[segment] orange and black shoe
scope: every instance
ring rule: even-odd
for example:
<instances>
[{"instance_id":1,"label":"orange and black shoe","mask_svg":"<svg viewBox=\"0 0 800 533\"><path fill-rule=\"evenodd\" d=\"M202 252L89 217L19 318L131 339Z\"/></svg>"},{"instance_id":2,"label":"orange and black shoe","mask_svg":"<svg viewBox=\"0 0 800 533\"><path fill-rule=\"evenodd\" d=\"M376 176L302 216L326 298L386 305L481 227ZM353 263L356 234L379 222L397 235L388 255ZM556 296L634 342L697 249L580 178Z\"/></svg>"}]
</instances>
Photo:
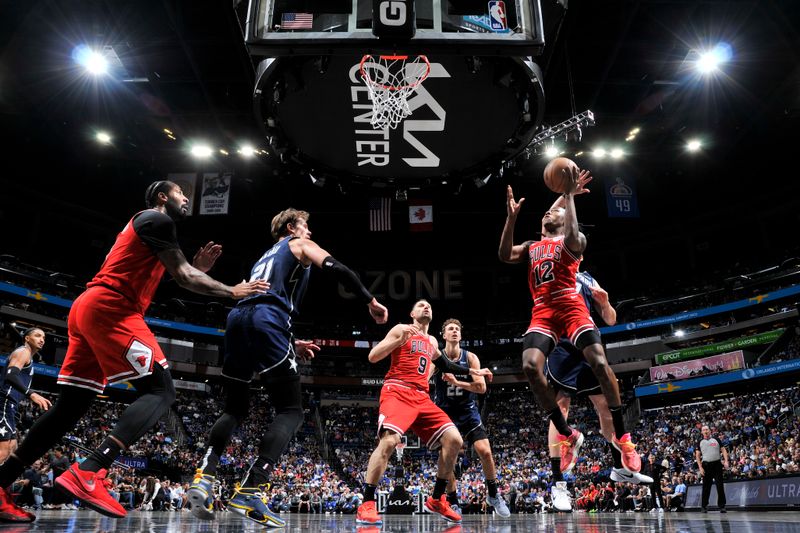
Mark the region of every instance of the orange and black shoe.
<instances>
[{"instance_id":1,"label":"orange and black shoe","mask_svg":"<svg viewBox=\"0 0 800 533\"><path fill-rule=\"evenodd\" d=\"M34 521L36 517L35 515L26 511L17 505L13 500L10 494L4 489L0 487L0 522L11 523L21 523Z\"/></svg>"},{"instance_id":2,"label":"orange and black shoe","mask_svg":"<svg viewBox=\"0 0 800 533\"><path fill-rule=\"evenodd\" d=\"M377 526L382 524L382 520L377 511L376 504L377 503L373 500L363 502L358 508L357 511L356 523L364 525L373 525Z\"/></svg>"},{"instance_id":3,"label":"orange and black shoe","mask_svg":"<svg viewBox=\"0 0 800 533\"><path fill-rule=\"evenodd\" d=\"M79 500L88 507L106 516L117 518L126 517L126 511L107 491L104 482L107 470L103 468L97 472L86 471L79 469L79 463L74 463L68 470L56 478L54 483L63 491Z\"/></svg>"},{"instance_id":4,"label":"orange and black shoe","mask_svg":"<svg viewBox=\"0 0 800 533\"><path fill-rule=\"evenodd\" d=\"M448 521L454 523L460 523L462 519L461 515L451 508L445 493L439 499L435 499L430 495L425 502L425 506L430 512L438 514Z\"/></svg>"}]
</instances>

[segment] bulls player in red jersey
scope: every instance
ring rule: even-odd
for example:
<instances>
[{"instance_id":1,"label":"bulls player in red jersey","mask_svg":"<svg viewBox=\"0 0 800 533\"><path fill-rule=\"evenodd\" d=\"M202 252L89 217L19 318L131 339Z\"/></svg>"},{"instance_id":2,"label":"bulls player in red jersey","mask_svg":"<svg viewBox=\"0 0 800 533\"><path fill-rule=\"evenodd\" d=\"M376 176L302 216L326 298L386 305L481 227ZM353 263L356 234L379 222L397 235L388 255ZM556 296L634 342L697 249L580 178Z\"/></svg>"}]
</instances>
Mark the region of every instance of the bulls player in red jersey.
<instances>
[{"instance_id":1,"label":"bulls player in red jersey","mask_svg":"<svg viewBox=\"0 0 800 533\"><path fill-rule=\"evenodd\" d=\"M579 229L574 200L575 196L585 192L584 186L591 178L588 172L570 168L568 190L545 214L542 220L542 238L538 241L529 241L513 246L514 227L524 198L516 203L511 187L507 187L507 216L499 248L499 258L506 263L528 262L529 286L534 301L531 323L524 336L523 353L523 369L537 399L559 433L562 466L574 464L583 441L583 435L568 425L556 401L555 392L544 374L545 359L563 336L583 354L599 383L612 415L614 430L612 445L620 451L624 468L631 472L640 472L641 461L629 434L625 429L620 395L616 376L607 361L598 331L581 296L576 292L576 278L582 255L586 247L586 238Z\"/></svg>"},{"instance_id":2,"label":"bulls player in red jersey","mask_svg":"<svg viewBox=\"0 0 800 533\"><path fill-rule=\"evenodd\" d=\"M419 299L411 310L412 324L399 324L393 327L382 341L372 348L368 361L375 363L391 355L391 365L386 375L380 398L378 429L379 442L369 460L364 491L364 501L357 511L357 523L376 525L382 522L376 510L375 494L377 486L388 465L392 453L401 440L401 436L409 429L413 430L430 450L440 448L437 475L433 494L427 498L425 505L428 510L439 514L449 522L461 522L461 515L450 508L445 492L450 475L454 468L456 459L463 442L460 434L451 420L429 397L429 379L435 366L443 372L461 374L466 369L441 355L436 338L427 333L432 317L431 303ZM491 370L472 368L470 374L492 379Z\"/></svg>"},{"instance_id":3,"label":"bulls player in red jersey","mask_svg":"<svg viewBox=\"0 0 800 533\"><path fill-rule=\"evenodd\" d=\"M185 217L188 210L188 200L178 185L168 181L158 181L149 186L145 195L147 209L134 215L118 236L99 271L72 305L68 320L69 346L57 380L62 389L53 407L36 421L19 447L0 468L0 519L24 521L23 511L17 508L5 490L23 471L24 467L33 463L66 434L88 410L97 394L102 393L107 383L132 380L139 396L124 412L113 429L82 464L76 463L54 481L57 486L83 502L86 506L108 516L123 517L127 512L106 490L104 480L106 472L118 455L134 443L155 424L174 402L175 392L167 361L154 336L145 323L144 314L166 270L181 287L201 294L238 299L265 292L269 285L264 281L243 282L232 287L214 280L206 274L221 253L221 247L210 242L194 256L194 266L188 263L177 242L175 222ZM26 514L28 522L35 517Z\"/></svg>"}]
</instances>

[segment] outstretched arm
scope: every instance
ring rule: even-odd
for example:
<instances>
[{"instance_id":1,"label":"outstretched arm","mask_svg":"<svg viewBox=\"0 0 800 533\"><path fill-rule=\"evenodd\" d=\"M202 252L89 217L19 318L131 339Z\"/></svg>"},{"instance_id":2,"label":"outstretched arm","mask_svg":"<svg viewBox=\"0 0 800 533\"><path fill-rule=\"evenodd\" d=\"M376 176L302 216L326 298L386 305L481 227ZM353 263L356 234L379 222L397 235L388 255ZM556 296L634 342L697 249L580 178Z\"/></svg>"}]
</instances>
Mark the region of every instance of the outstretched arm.
<instances>
[{"instance_id":1,"label":"outstretched arm","mask_svg":"<svg viewBox=\"0 0 800 533\"><path fill-rule=\"evenodd\" d=\"M617 314L615 308L610 303L608 293L603 288L596 284L591 289L595 309L600 315L604 322L609 326L615 325L617 320Z\"/></svg>"},{"instance_id":2,"label":"outstretched arm","mask_svg":"<svg viewBox=\"0 0 800 533\"><path fill-rule=\"evenodd\" d=\"M453 374L463 374L465 369L464 367L452 361L440 351L436 351L432 356L431 359L435 367L444 374L446 373ZM490 382L493 378L493 373L487 368L469 368L469 373L473 376L481 376L486 377Z\"/></svg>"},{"instance_id":3,"label":"outstretched arm","mask_svg":"<svg viewBox=\"0 0 800 533\"><path fill-rule=\"evenodd\" d=\"M573 195L576 196L590 192L590 190L585 188L588 183L592 181L593 177L589 172L584 170L580 172L578 179L577 187ZM549 209L551 211L558 209L566 208L566 201L563 195L559 195ZM544 224L542 224L541 233L544 234L545 232Z\"/></svg>"},{"instance_id":4,"label":"outstretched arm","mask_svg":"<svg viewBox=\"0 0 800 533\"><path fill-rule=\"evenodd\" d=\"M189 264L181 250L176 248L170 248L157 253L159 259L180 286L190 291L206 295L239 299L258 294L264 294L269 287L269 283L263 280L257 280L249 282L244 281L232 287L215 280L200 270Z\"/></svg>"},{"instance_id":5,"label":"outstretched arm","mask_svg":"<svg viewBox=\"0 0 800 533\"><path fill-rule=\"evenodd\" d=\"M512 189L510 185L507 188L507 218L502 233L498 253L500 260L507 263L516 263L523 262L526 258L530 241L524 243L519 245L513 245L513 237L516 220L525 198L521 198L518 203L515 201Z\"/></svg>"},{"instance_id":6,"label":"outstretched arm","mask_svg":"<svg viewBox=\"0 0 800 533\"><path fill-rule=\"evenodd\" d=\"M569 174L568 188L563 196L565 204L564 225L564 242L568 249L576 255L580 256L584 252L586 245L586 237L580 232L578 222L574 200L574 197L578 188L578 184L581 174L577 167L570 167L561 171Z\"/></svg>"},{"instance_id":7,"label":"outstretched arm","mask_svg":"<svg viewBox=\"0 0 800 533\"><path fill-rule=\"evenodd\" d=\"M486 391L486 384L483 376L474 376L472 382L460 381L454 375L448 373L443 375L443 380L457 387L479 394L484 394ZM480 362L477 356L471 352L468 352L468 361L470 369L480 369ZM468 370L463 368L462 372Z\"/></svg>"},{"instance_id":8,"label":"outstretched arm","mask_svg":"<svg viewBox=\"0 0 800 533\"><path fill-rule=\"evenodd\" d=\"M363 284L358 276L349 268L335 259L325 250L309 239L293 239L290 244L294 253L296 249L301 255L300 261L306 264L313 264L318 267L333 274L341 283L358 297L360 301L368 306L368 311L377 324L385 324L388 319L388 310L381 304L376 299Z\"/></svg>"}]
</instances>

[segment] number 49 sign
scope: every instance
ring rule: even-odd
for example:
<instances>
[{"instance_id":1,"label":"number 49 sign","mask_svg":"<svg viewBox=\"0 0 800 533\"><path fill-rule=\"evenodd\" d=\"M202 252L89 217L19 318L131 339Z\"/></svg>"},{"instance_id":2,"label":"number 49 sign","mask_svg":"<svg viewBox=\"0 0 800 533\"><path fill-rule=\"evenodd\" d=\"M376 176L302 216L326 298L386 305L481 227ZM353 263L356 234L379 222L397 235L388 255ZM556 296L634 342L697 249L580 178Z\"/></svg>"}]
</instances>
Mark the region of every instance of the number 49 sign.
<instances>
[{"instance_id":1,"label":"number 49 sign","mask_svg":"<svg viewBox=\"0 0 800 533\"><path fill-rule=\"evenodd\" d=\"M609 217L624 218L638 218L639 214L637 198L632 179L624 179L620 177L616 177L613 182L606 181L606 195Z\"/></svg>"}]
</instances>

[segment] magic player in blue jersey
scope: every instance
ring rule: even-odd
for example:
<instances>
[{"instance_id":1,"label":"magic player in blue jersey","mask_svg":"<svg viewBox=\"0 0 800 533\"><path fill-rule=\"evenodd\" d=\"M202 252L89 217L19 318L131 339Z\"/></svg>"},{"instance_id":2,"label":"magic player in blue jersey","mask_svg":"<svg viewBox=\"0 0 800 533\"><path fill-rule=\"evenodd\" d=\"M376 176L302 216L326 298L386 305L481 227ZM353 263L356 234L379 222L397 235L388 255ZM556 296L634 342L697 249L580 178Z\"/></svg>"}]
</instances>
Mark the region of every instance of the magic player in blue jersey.
<instances>
[{"instance_id":1,"label":"magic player in blue jersey","mask_svg":"<svg viewBox=\"0 0 800 533\"><path fill-rule=\"evenodd\" d=\"M481 462L485 476L488 494L487 503L494 508L498 515L504 517L510 516L510 512L505 502L498 494L496 468L486 430L483 425L478 408L477 394L485 394L486 385L483 377L469 375L468 368L480 369L480 361L476 355L460 347L462 326L459 320L451 318L445 321L442 327L442 335L446 343L443 353L451 361L464 367L464 375L443 374L438 372L434 375L435 402L450 418L458 429L466 443L471 443ZM458 505L455 472L451 472L447 487L448 499L451 505Z\"/></svg>"},{"instance_id":2,"label":"magic player in blue jersey","mask_svg":"<svg viewBox=\"0 0 800 533\"><path fill-rule=\"evenodd\" d=\"M213 519L214 486L217 465L234 431L249 413L249 384L255 374L261 376L275 412L275 417L258 444L258 456L228 504L228 508L263 526L282 527L285 522L267 508L263 487L269 482L272 468L303 421L300 381L297 359L310 360L319 348L309 341L295 340L292 331L292 321L297 316L313 265L331 273L364 303L375 323L382 324L388 320L388 310L376 300L363 285L356 274L311 240L307 212L289 208L279 213L272 219L271 232L276 242L252 267L250 280L265 280L271 286L265 294L241 300L228 316L225 337L225 357L222 372L226 379L224 413L213 426L208 441L210 446L187 494L192 504L192 513L199 518Z\"/></svg>"},{"instance_id":3,"label":"magic player in blue jersey","mask_svg":"<svg viewBox=\"0 0 800 533\"><path fill-rule=\"evenodd\" d=\"M557 390L556 399L566 421L572 397L589 397L598 415L601 434L611 443L614 429L611 412L594 373L580 351L566 338L562 338L547 359L544 370L549 382ZM609 301L608 294L589 273L580 271L576 277L576 292L582 297L587 308L598 313L606 325L614 325L616 321L616 311ZM571 503L563 476L573 468L575 463L567 465L560 463L558 432L551 421L549 427L549 436L551 463L554 481L551 490L554 508L560 511L571 511ZM642 474L628 471L623 466L620 453L614 446L610 445L614 463L610 479L617 482L652 483L653 479Z\"/></svg>"},{"instance_id":4,"label":"magic player in blue jersey","mask_svg":"<svg viewBox=\"0 0 800 533\"><path fill-rule=\"evenodd\" d=\"M11 453L16 449L17 443L16 418L18 402L27 397L32 402L45 411L51 406L51 402L40 395L30 390L33 373L33 364L36 354L41 350L45 343L45 334L43 330L38 328L28 328L23 334L24 344L13 351L9 356L5 374L0 389L0 464L4 463Z\"/></svg>"}]
</instances>

